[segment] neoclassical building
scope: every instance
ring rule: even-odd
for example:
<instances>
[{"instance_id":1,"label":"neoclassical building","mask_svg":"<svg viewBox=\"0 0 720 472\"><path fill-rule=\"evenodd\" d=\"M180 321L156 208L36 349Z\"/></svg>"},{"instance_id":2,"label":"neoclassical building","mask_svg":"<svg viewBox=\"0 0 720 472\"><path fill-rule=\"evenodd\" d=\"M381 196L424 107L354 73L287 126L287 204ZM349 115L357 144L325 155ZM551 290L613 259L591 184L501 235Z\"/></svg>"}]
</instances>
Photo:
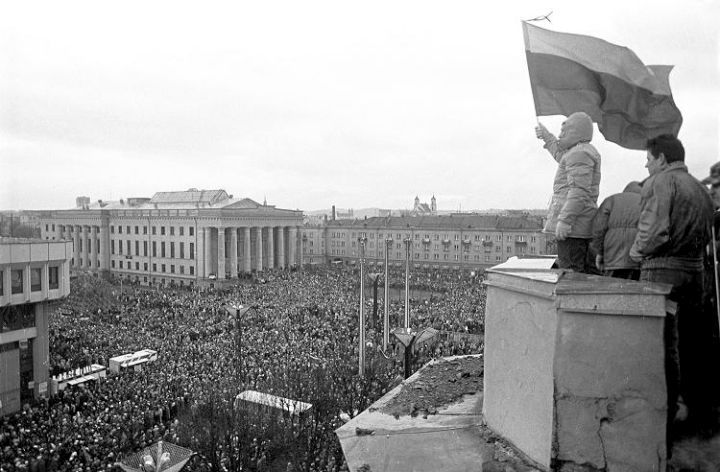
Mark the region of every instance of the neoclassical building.
<instances>
[{"instance_id":1,"label":"neoclassical building","mask_svg":"<svg viewBox=\"0 0 720 472\"><path fill-rule=\"evenodd\" d=\"M260 204L248 198L236 199L222 190L190 190L175 192L158 192L151 198L134 198L110 202L84 202L76 209L52 211L41 218L41 237L46 240L73 240L72 267L74 271L107 272L144 284L159 284L172 283L184 285L236 277L242 274L269 269L282 269L302 264L301 236L302 212L297 210L280 209L266 203Z\"/></svg>"}]
</instances>

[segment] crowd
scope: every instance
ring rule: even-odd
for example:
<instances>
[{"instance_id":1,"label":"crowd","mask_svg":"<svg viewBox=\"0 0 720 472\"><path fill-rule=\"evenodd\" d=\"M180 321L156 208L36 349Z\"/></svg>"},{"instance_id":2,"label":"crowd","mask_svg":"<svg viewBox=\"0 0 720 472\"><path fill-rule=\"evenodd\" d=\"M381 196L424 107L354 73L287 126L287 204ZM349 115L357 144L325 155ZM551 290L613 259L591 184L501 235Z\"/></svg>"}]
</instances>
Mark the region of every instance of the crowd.
<instances>
[{"instance_id":1,"label":"crowd","mask_svg":"<svg viewBox=\"0 0 720 472\"><path fill-rule=\"evenodd\" d=\"M50 319L51 373L95 363L107 365L109 357L144 349L157 350L159 358L139 372L126 372L68 389L54 397L23 406L22 412L0 419L0 471L110 471L116 461L161 439L192 449L199 454L189 465L189 470L265 470L338 471L347 469L334 431L341 423L340 412L360 412L403 379L402 350L394 341L388 353L378 353L380 327L368 335L368 371L362 379L357 373L359 279L356 267L321 267L306 270L275 272L222 289L160 289L116 284L90 277L80 277L72 283L73 296ZM411 288L431 292L421 300L411 300L411 321L416 329L432 327L440 331L436 337L419 348L414 360L415 369L433 357L481 351L485 294L481 277L468 274L431 272L413 273ZM283 422L273 416L260 423L246 423L233 405L235 395L246 388L312 403L311 417L302 422ZM390 304L392 327L404 318L404 304L402 300ZM238 304L253 307L239 317L227 308ZM404 273L391 273L391 287L404 284ZM366 313L372 313L373 299L366 299Z\"/></svg>"}]
</instances>

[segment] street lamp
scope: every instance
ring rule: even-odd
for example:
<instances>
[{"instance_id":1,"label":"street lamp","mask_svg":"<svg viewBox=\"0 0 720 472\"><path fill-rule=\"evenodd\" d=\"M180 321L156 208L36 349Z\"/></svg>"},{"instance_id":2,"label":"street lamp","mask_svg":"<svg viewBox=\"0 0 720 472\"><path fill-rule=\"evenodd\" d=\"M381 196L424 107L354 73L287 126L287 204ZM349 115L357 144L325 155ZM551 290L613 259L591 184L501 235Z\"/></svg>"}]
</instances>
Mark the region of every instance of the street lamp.
<instances>
[{"instance_id":1,"label":"street lamp","mask_svg":"<svg viewBox=\"0 0 720 472\"><path fill-rule=\"evenodd\" d=\"M377 302L378 294L378 285L379 279L384 275L381 273L371 273L367 275L373 282L373 314L370 325L372 329L376 329L377 321L377 316L378 306Z\"/></svg>"},{"instance_id":2,"label":"street lamp","mask_svg":"<svg viewBox=\"0 0 720 472\"><path fill-rule=\"evenodd\" d=\"M254 307L249 305L245 306L241 304L233 304L225 307L226 312L235 319L236 329L237 358L238 360L236 366L237 378L242 379L242 345L241 343L242 327L241 321L245 314Z\"/></svg>"},{"instance_id":3,"label":"street lamp","mask_svg":"<svg viewBox=\"0 0 720 472\"><path fill-rule=\"evenodd\" d=\"M411 253L411 245L412 241L409 237L404 240L405 244L406 252L405 281L405 314L404 327L409 329L410 325L409 302L409 289L410 291L409 282L410 259Z\"/></svg>"},{"instance_id":4,"label":"street lamp","mask_svg":"<svg viewBox=\"0 0 720 472\"><path fill-rule=\"evenodd\" d=\"M390 326L389 312L389 253L393 243L393 239L389 237L385 241L384 289L384 320L383 343L383 352L387 352L389 341L389 324Z\"/></svg>"},{"instance_id":5,"label":"street lamp","mask_svg":"<svg viewBox=\"0 0 720 472\"><path fill-rule=\"evenodd\" d=\"M192 456L196 454L194 451L165 441L160 441L137 453L129 455L114 464L126 472L149 472L178 471L182 469Z\"/></svg>"},{"instance_id":6,"label":"street lamp","mask_svg":"<svg viewBox=\"0 0 720 472\"><path fill-rule=\"evenodd\" d=\"M404 347L404 378L407 379L412 373L412 353L415 346L426 342L438 334L438 330L431 328L426 328L418 332L414 331L410 328L404 328L400 327L393 330L393 334L400 342Z\"/></svg>"},{"instance_id":7,"label":"street lamp","mask_svg":"<svg viewBox=\"0 0 720 472\"><path fill-rule=\"evenodd\" d=\"M367 241L366 237L362 236L358 238L360 254L360 294L359 317L359 375L362 379L365 374L365 325L364 302L364 275L365 253L365 245Z\"/></svg>"}]
</instances>

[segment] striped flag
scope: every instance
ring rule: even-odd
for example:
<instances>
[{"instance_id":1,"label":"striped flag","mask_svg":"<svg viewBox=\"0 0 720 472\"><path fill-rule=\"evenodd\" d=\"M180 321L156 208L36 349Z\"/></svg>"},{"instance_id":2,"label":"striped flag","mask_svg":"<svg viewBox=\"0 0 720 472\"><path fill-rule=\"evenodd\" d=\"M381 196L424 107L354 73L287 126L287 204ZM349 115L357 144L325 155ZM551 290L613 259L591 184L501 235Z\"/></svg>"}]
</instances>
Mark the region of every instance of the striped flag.
<instances>
[{"instance_id":1,"label":"striped flag","mask_svg":"<svg viewBox=\"0 0 720 472\"><path fill-rule=\"evenodd\" d=\"M566 115L580 111L589 114L607 140L626 148L644 150L647 139L666 133L677 135L682 123L682 115L674 103L669 83L669 76L672 66L647 66L628 48L615 45L594 37L551 31L523 22L524 39L531 85L537 116Z\"/></svg>"}]
</instances>

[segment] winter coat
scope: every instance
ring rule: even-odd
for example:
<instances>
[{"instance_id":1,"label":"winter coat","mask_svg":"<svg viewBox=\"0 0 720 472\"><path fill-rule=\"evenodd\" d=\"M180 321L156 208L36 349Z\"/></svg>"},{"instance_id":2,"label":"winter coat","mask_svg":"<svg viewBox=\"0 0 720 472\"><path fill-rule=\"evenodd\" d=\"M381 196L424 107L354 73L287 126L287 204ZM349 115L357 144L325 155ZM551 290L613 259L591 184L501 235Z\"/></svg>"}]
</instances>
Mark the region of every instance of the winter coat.
<instances>
[{"instance_id":1,"label":"winter coat","mask_svg":"<svg viewBox=\"0 0 720 472\"><path fill-rule=\"evenodd\" d=\"M663 269L702 270L702 260L705 247L711 239L711 227L713 216L713 204L707 189L689 173L683 162L674 162L647 178L642 187L641 198L641 212L638 227L638 232L631 250L631 256L637 259L642 258L641 270Z\"/></svg>"},{"instance_id":2,"label":"winter coat","mask_svg":"<svg viewBox=\"0 0 720 472\"><path fill-rule=\"evenodd\" d=\"M558 139L551 135L545 140L545 147L558 163L553 185L553 195L544 232L554 233L558 222L561 221L570 225L571 229L568 237L588 239L592 237L592 222L597 210L597 201L601 176L601 158L599 153L590 143L593 131L592 121L587 114L580 112L571 114L563 124Z\"/></svg>"},{"instance_id":3,"label":"winter coat","mask_svg":"<svg viewBox=\"0 0 720 472\"><path fill-rule=\"evenodd\" d=\"M624 192L612 195L605 199L600 206L593 221L593 237L590 246L594 254L602 256L605 270L640 269L640 264L629 257L630 249L635 239L640 212L640 187L638 183L627 186Z\"/></svg>"}]
</instances>

